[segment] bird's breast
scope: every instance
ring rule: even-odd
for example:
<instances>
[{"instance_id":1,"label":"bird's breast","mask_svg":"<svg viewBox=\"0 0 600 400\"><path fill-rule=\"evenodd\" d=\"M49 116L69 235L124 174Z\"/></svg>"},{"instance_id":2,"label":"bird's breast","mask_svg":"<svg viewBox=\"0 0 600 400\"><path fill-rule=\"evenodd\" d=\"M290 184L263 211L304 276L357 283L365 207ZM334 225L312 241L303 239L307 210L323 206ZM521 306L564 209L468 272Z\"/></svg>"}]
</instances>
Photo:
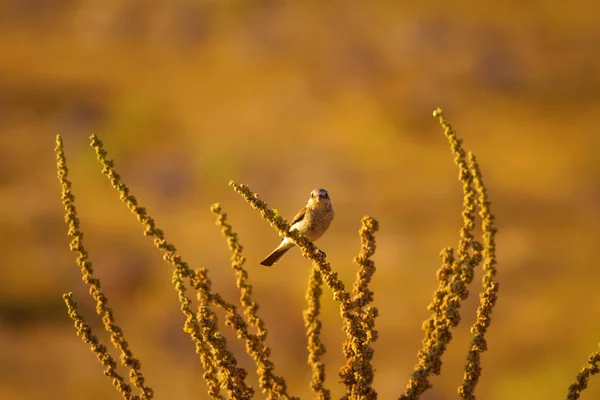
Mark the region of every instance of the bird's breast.
<instances>
[{"instance_id":1,"label":"bird's breast","mask_svg":"<svg viewBox=\"0 0 600 400\"><path fill-rule=\"evenodd\" d=\"M307 223L307 234L312 241L314 241L321 237L324 232L328 229L333 219L334 213L332 208L328 210L314 210L309 216L307 212L306 225Z\"/></svg>"}]
</instances>

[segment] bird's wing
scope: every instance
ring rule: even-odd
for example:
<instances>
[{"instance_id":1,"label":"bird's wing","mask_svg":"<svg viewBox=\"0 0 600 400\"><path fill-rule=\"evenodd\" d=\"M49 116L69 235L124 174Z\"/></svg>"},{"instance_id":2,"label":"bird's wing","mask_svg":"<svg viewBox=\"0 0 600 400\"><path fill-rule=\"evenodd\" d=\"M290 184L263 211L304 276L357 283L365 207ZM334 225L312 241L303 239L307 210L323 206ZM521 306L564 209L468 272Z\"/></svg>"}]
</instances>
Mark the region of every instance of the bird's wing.
<instances>
[{"instance_id":1,"label":"bird's wing","mask_svg":"<svg viewBox=\"0 0 600 400\"><path fill-rule=\"evenodd\" d=\"M293 219L290 225L292 226L296 223L304 219L306 212L306 206L299 210L299 211Z\"/></svg>"}]
</instances>

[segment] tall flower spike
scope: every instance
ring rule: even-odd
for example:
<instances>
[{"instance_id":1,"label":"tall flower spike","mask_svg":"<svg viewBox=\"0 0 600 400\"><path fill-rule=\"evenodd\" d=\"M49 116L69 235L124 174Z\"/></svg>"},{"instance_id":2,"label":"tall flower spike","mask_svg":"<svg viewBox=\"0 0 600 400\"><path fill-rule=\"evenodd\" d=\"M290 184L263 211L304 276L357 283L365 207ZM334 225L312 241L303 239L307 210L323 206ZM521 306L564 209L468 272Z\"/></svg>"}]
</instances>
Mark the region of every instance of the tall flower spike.
<instances>
[{"instance_id":1,"label":"tall flower spike","mask_svg":"<svg viewBox=\"0 0 600 400\"><path fill-rule=\"evenodd\" d=\"M216 344L211 342L212 338L212 332L207 327L212 326L216 324L216 318L210 309L205 310L206 306L201 300L200 305L200 309L197 316L192 310L191 305L192 301L186 294L186 287L184 281L184 274L181 270L176 268L173 272L172 278L172 282L177 292L181 311L186 316L186 320L184 324L184 331L189 334L193 341L195 346L195 351L199 355L204 371L203 377L207 384L208 388L208 392L212 399L224 400L224 398L220 393L220 384L218 375L220 370L218 363L214 359L214 348ZM200 298L200 290L197 294Z\"/></svg>"},{"instance_id":2,"label":"tall flower spike","mask_svg":"<svg viewBox=\"0 0 600 400\"><path fill-rule=\"evenodd\" d=\"M567 400L577 400L581 396L581 392L587 387L588 381L590 377L600 372L600 352L594 352L589 356L588 361L588 365L580 370L576 378L576 382L568 387L568 391Z\"/></svg>"},{"instance_id":3,"label":"tall flower spike","mask_svg":"<svg viewBox=\"0 0 600 400\"><path fill-rule=\"evenodd\" d=\"M201 323L203 335L206 341L211 344L212 352L212 358L219 369L226 377L230 374L240 374L236 377L234 376L226 379L225 382L229 389L234 390L233 398L248 398L253 396L254 391L243 392L227 383L228 382L245 379L247 374L245 370L236 367L237 362L234 355L227 348L227 343L225 338L219 331L216 314L210 309L209 305L211 302L215 303L216 294L211 293L211 287L212 283L208 277L208 270L205 268L195 270L195 275L192 286L196 289L199 304L198 309L198 319ZM226 324L233 326L236 322L244 320L235 311L235 306L234 310L226 315ZM233 329L237 329L237 324Z\"/></svg>"},{"instance_id":4,"label":"tall flower spike","mask_svg":"<svg viewBox=\"0 0 600 400\"><path fill-rule=\"evenodd\" d=\"M194 289L198 290L198 278L195 273L177 252L176 247L165 239L164 232L156 227L154 220L149 216L145 208L138 205L137 199L130 193L130 189L121 179L114 169L114 161L109 159L102 143L96 135L91 135L89 144L95 149L98 160L102 166L102 172L109 180L114 189L120 194L120 198L143 225L145 229L144 235L154 237L154 244L163 254L163 259L172 265L182 278L187 278ZM218 360L217 365L220 369L220 375L225 381L221 382L221 386L226 388L231 397L242 400L251 398L254 390L245 383L246 371L238 366L233 354L226 362ZM195 344L197 354L202 358L202 342L199 323L195 314L190 315L185 313L187 319L184 330L191 336ZM181 292L177 280L173 280L181 301ZM221 345L225 346L224 337ZM209 393L214 392L209 386ZM184 310L182 303L182 311Z\"/></svg>"},{"instance_id":5,"label":"tall flower spike","mask_svg":"<svg viewBox=\"0 0 600 400\"><path fill-rule=\"evenodd\" d=\"M371 345L378 339L378 334L374 327L378 312L377 308L368 306L373 300L373 293L368 286L375 272L375 264L370 258L375 252L376 247L374 233L379 229L378 222L370 217L366 216L362 218L359 234L361 239L361 247L359 255L354 259L354 263L359 267L356 280L353 286L353 300L354 314L359 318L364 329L362 332L347 332L347 337L343 347L346 355L346 364L340 369L340 376L347 386L347 391L345 399L373 399L377 398L377 394L372 385L374 377L374 369L371 363L374 353Z\"/></svg>"},{"instance_id":6,"label":"tall flower spike","mask_svg":"<svg viewBox=\"0 0 600 400\"><path fill-rule=\"evenodd\" d=\"M475 400L474 391L481 375L480 354L487 349L487 343L485 339L485 335L491 323L491 314L496 302L499 285L494 279L496 272L495 236L496 230L493 223L494 219L490 209L491 203L487 195L487 191L483 182L483 177L475 156L469 152L468 161L469 167L474 178L474 183L478 196L478 206L482 224L484 255L485 259L483 266L484 274L482 282L484 291L480 296L480 304L477 311L477 319L471 328L471 332L474 336L468 353L463 382L458 391L462 398L468 400Z\"/></svg>"},{"instance_id":7,"label":"tall flower spike","mask_svg":"<svg viewBox=\"0 0 600 400\"><path fill-rule=\"evenodd\" d=\"M453 312L455 305L446 301L451 295L449 287L450 279L453 275L454 253L452 248L444 248L441 253L442 265L437 273L439 284L438 288L434 293L433 300L427 308L432 312L432 316L424 322L422 328L425 333L422 348L418 353L418 362L406 387L405 393L399 399L415 400L430 387L429 376L433 373L441 371L441 358L452 338L450 330L451 325L446 315Z\"/></svg>"},{"instance_id":8,"label":"tall flower spike","mask_svg":"<svg viewBox=\"0 0 600 400\"><path fill-rule=\"evenodd\" d=\"M94 276L93 267L83 243L83 234L79 228L79 221L74 203L75 197L72 193L71 188L72 184L68 179L68 170L61 136L56 137L56 147L58 176L62 189L62 199L65 212L65 221L68 226L68 234L73 238L70 244L70 250L78 254L77 263L81 270L83 280L89 287L89 293L96 303L96 312L102 319L105 329L110 335L113 346L120 351L122 364L130 369L130 381L141 390L143 399L151 399L153 395L153 390L145 385L145 380L141 372L141 364L133 355L125 338L122 330L116 323L112 309L108 305L108 300L101 288L100 280Z\"/></svg>"},{"instance_id":9,"label":"tall flower spike","mask_svg":"<svg viewBox=\"0 0 600 400\"><path fill-rule=\"evenodd\" d=\"M227 221L227 215L222 209L219 203L211 205L211 210L217 217L216 225L220 227L222 235L227 238L229 248L232 252L232 267L236 274L236 284L240 292L240 301L244 309L244 314L248 323L256 329L257 334L250 334L245 327L240 326L238 331L246 341L246 349L256 363L260 387L269 398L291 398L287 392L287 385L283 377L274 374L275 366L269 357L270 350L266 343L267 331L265 322L257 314L259 306L252 298L252 287L248 282L248 272L244 269L245 258L242 253L243 248L239 241L238 236Z\"/></svg>"},{"instance_id":10,"label":"tall flower spike","mask_svg":"<svg viewBox=\"0 0 600 400\"><path fill-rule=\"evenodd\" d=\"M462 301L468 298L469 292L466 286L471 283L474 275L474 270L481 261L483 246L474 239L473 233L475 225L476 192L473 186L474 178L467 161L467 156L462 146L462 141L445 118L441 109L436 109L433 114L439 121L449 142L455 163L458 168L458 178L462 185L463 197L463 225L460 230L460 238L455 256L452 251L447 249L442 252L443 264L437 274L440 281L439 287L434 294L434 300L428 307L432 312L432 316L424 322L423 327L425 334L422 348L418 354L418 362L401 399L414 400L432 386L428 379L432 374L437 375L441 374L442 357L452 337L451 329L459 324L461 319L459 310Z\"/></svg>"},{"instance_id":11,"label":"tall flower spike","mask_svg":"<svg viewBox=\"0 0 600 400\"><path fill-rule=\"evenodd\" d=\"M114 386L119 393L127 400L139 400L140 397L132 394L132 390L130 385L126 383L125 379L116 371L117 365L116 361L109 354L106 347L100 343L96 336L94 335L90 326L84 319L82 315L77 312L77 304L73 297L73 293L64 293L63 298L68 310L69 317L73 320L78 336L86 343L90 345L92 351L97 357L100 362L105 368L104 375L111 379Z\"/></svg>"},{"instance_id":12,"label":"tall flower spike","mask_svg":"<svg viewBox=\"0 0 600 400\"><path fill-rule=\"evenodd\" d=\"M460 291L461 300L467 299L469 293L465 284L470 284L472 281L475 267L481 262L481 245L475 241L473 233L475 226L475 213L477 202L476 192L473 186L474 175L469 166L466 153L462 146L462 140L458 138L455 132L444 116L441 109L437 109L434 113L434 117L437 117L450 144L455 163L458 168L458 176L462 186L463 198L463 208L462 212L463 220L463 226L460 230L460 239L456 253L455 266L460 272L460 279L464 284L461 285ZM470 255L471 250L475 255Z\"/></svg>"},{"instance_id":13,"label":"tall flower spike","mask_svg":"<svg viewBox=\"0 0 600 400\"><path fill-rule=\"evenodd\" d=\"M315 267L311 267L307 293L306 298L308 303L308 307L303 314L308 342L307 346L308 352L308 363L312 371L311 388L319 400L331 400L330 390L324 387L325 379L325 365L320 358L325 354L326 350L320 338L322 323L319 319L320 309L320 299L322 295L322 287L323 281L320 273Z\"/></svg>"}]
</instances>

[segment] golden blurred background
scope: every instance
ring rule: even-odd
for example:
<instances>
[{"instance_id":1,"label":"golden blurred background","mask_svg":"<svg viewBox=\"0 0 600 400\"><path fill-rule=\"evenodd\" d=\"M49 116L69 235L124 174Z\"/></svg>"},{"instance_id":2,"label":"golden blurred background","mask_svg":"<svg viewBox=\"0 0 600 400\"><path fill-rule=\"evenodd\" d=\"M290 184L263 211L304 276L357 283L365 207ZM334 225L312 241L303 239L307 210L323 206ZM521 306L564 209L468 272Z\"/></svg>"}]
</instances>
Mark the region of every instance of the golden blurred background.
<instances>
[{"instance_id":1,"label":"golden blurred background","mask_svg":"<svg viewBox=\"0 0 600 400\"><path fill-rule=\"evenodd\" d=\"M439 264L439 250L457 244L462 194L447 141L431 112L439 105L480 163L497 218L500 295L488 336L489 351L482 355L483 376L475 393L486 400L561 399L600 340L599 262L600 202L600 28L596 1L583 1L571 6L559 1L447 2L286 2L273 0L230 2L206 1L25 0L0 2L0 157L2 261L0 280L0 399L119 399L88 346L77 338L60 295L73 290L83 312L103 341L109 343L68 246L53 151L56 133L63 136L85 243L119 322L157 399L207 398L200 363L182 326L184 321L171 281L171 270L105 179L88 143L90 134L98 133L127 184L192 267L209 267L214 288L233 301L237 298L227 247L208 208L220 201L242 241L260 315L266 319L276 372L286 377L291 394L311 399L302 312L310 264L295 249L272 269L257 264L279 242L277 234L226 185L230 179L247 184L287 218L291 218L317 186L329 189L337 214L329 233L318 243L348 286L354 280L360 218L367 213L380 221L374 288L380 338L375 345L376 389L382 399L395 398L402 392L415 363ZM456 399L478 301L479 273L444 361L443 372L423 399ZM323 308L328 384L336 398L343 393L337 373L342 362L339 308L326 288ZM258 391L251 360L227 327L229 343ZM582 398L600 399L600 378L594 377Z\"/></svg>"}]
</instances>

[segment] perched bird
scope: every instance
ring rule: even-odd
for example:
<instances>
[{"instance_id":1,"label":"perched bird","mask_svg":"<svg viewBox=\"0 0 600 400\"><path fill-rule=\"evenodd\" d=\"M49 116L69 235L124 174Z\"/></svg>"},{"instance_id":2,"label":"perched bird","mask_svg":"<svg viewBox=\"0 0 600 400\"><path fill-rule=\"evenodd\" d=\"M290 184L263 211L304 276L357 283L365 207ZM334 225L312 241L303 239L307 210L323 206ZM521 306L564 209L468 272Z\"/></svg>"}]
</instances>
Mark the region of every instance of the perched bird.
<instances>
[{"instance_id":1,"label":"perched bird","mask_svg":"<svg viewBox=\"0 0 600 400\"><path fill-rule=\"evenodd\" d=\"M300 210L293 219L291 223L290 231L295 229L307 236L311 242L318 240L326 231L329 227L334 217L334 211L328 193L325 189L316 189L311 192L307 205ZM279 246L263 260L260 264L266 266L271 266L279 261L286 253L291 248L295 245L291 239L286 237L281 242Z\"/></svg>"}]
</instances>

